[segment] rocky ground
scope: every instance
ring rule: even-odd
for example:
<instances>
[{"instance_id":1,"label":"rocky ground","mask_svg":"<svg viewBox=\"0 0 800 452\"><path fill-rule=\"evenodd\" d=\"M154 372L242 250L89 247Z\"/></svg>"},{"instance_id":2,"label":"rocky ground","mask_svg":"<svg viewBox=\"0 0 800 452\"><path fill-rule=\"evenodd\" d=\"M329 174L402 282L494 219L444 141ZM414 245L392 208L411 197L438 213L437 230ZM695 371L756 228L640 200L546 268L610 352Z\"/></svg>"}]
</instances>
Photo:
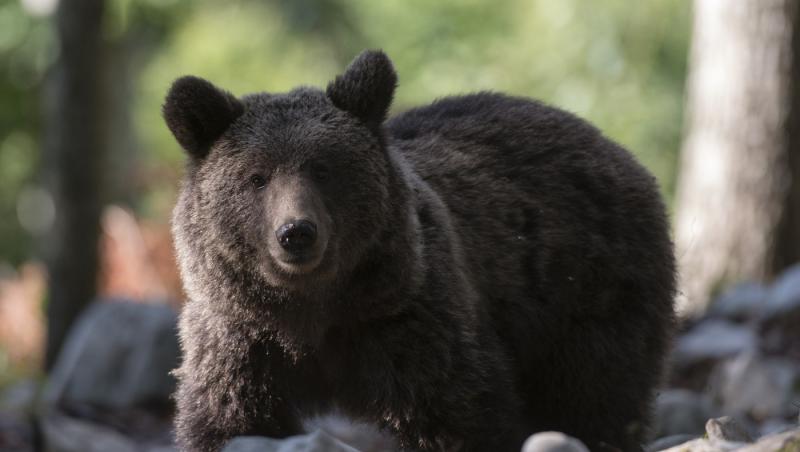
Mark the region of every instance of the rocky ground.
<instances>
[{"instance_id":1,"label":"rocky ground","mask_svg":"<svg viewBox=\"0 0 800 452\"><path fill-rule=\"evenodd\" d=\"M654 440L646 446L646 451L800 451L800 270L800 266L789 270L770 286L743 284L732 288L717 299L706 316L685 324L676 339L665 386L661 391L655 407ZM95 303L77 325L45 386L32 381L21 381L0 393L0 451L98 452L103 451L174 452L170 427L173 408L169 398L176 384L167 372L175 367L179 357L174 311L166 306L113 302ZM368 452L394 449L384 436L363 425L354 425L334 417L309 422L309 434L280 441L266 438L240 437L227 444L226 452L355 451ZM533 435L523 447L524 452L587 451L583 443L559 433L549 432Z\"/></svg>"}]
</instances>

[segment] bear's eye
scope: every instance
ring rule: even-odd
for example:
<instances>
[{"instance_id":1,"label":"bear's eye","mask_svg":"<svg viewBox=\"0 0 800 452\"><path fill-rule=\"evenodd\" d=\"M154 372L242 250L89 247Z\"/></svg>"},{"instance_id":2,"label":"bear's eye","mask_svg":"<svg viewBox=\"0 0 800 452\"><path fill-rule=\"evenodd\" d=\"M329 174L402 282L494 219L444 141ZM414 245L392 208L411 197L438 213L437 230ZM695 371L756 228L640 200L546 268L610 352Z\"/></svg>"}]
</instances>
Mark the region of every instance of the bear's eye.
<instances>
[{"instance_id":1,"label":"bear's eye","mask_svg":"<svg viewBox=\"0 0 800 452\"><path fill-rule=\"evenodd\" d=\"M256 189L260 189L265 187L266 183L266 181L264 177L260 175L256 174L255 174L250 177L250 182L252 186Z\"/></svg>"}]
</instances>

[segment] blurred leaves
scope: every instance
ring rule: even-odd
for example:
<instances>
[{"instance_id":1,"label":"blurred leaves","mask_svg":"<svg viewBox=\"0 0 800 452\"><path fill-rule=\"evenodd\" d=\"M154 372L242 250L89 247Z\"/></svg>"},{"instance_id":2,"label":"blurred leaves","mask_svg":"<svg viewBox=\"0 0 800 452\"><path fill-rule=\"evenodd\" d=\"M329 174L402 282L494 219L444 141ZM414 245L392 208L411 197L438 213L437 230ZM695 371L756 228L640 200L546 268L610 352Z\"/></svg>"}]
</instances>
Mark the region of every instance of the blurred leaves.
<instances>
[{"instance_id":1,"label":"blurred leaves","mask_svg":"<svg viewBox=\"0 0 800 452\"><path fill-rule=\"evenodd\" d=\"M384 48L396 64L400 79L394 112L447 95L482 90L494 90L538 98L586 117L612 138L631 149L657 175L667 196L671 198L682 123L683 88L689 32L690 3L682 0L631 3L620 0L445 0L434 2L418 0L372 2L365 0L230 0L224 3L207 0L110 0L106 35L114 50L127 59L126 67L131 69L125 98L133 132L119 148L138 155L129 161L135 193L132 206L146 216L165 218L172 204L183 157L160 118L160 106L171 81L183 74L200 75L238 95L259 91L286 91L298 85L323 86L364 48ZM0 259L17 263L30 252L30 241L15 215L15 204L24 186L36 183L37 154L40 145L39 108L43 76L56 54L48 19L29 16L15 0L0 0L0 190Z\"/></svg>"},{"instance_id":2,"label":"blurred leaves","mask_svg":"<svg viewBox=\"0 0 800 452\"><path fill-rule=\"evenodd\" d=\"M41 83L47 68L56 56L52 44L52 32L46 20L29 15L18 1L4 0L0 2L0 261L19 263L28 256L33 241L17 219L17 199L26 187L34 182L38 161L40 137L40 111L39 98Z\"/></svg>"}]
</instances>

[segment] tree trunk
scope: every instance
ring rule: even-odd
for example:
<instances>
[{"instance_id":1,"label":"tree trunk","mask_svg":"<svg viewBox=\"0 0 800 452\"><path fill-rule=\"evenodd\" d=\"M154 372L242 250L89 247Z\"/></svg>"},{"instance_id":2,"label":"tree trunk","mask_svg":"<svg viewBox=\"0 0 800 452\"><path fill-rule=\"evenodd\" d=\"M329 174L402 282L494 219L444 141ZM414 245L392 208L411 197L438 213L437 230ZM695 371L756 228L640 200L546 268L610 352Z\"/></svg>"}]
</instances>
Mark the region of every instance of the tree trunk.
<instances>
[{"instance_id":1,"label":"tree trunk","mask_svg":"<svg viewBox=\"0 0 800 452\"><path fill-rule=\"evenodd\" d=\"M69 329L78 315L95 295L98 266L98 242L101 201L101 176L104 160L105 76L102 41L103 0L61 0L56 17L56 27L60 53L50 78L46 99L45 157L46 173L56 206L56 217L45 252L48 265L49 283L47 311L48 327L46 358L46 369L52 367Z\"/></svg>"},{"instance_id":2,"label":"tree trunk","mask_svg":"<svg viewBox=\"0 0 800 452\"><path fill-rule=\"evenodd\" d=\"M681 295L678 301L679 313L690 316L700 314L718 288L736 281L765 279L800 257L797 224L797 182L793 188L790 156L797 161L797 151L789 152L798 145L790 132L798 129L797 115L790 100L798 75L794 56L799 0L695 0L694 20L687 102L687 132L683 147L676 209L676 245L681 274ZM800 177L800 172L796 161L794 176Z\"/></svg>"},{"instance_id":3,"label":"tree trunk","mask_svg":"<svg viewBox=\"0 0 800 452\"><path fill-rule=\"evenodd\" d=\"M792 56L789 95L789 113L785 129L787 142L787 169L790 175L789 186L787 187L783 213L776 238L775 252L773 264L775 269L782 269L800 261L800 5L795 2L793 16Z\"/></svg>"}]
</instances>

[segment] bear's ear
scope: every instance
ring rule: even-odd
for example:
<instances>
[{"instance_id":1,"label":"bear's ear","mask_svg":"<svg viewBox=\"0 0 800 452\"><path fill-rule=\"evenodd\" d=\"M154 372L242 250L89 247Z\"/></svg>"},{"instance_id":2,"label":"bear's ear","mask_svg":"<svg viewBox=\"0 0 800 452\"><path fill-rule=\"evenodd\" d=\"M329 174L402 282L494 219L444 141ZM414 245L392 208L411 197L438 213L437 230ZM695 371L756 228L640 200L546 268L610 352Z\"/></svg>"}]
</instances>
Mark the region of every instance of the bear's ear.
<instances>
[{"instance_id":1,"label":"bear's ear","mask_svg":"<svg viewBox=\"0 0 800 452\"><path fill-rule=\"evenodd\" d=\"M169 91L162 109L165 122L180 145L194 158L201 159L207 155L214 142L225 132L232 122L242 114L244 109L242 103L228 92L219 89L206 80L192 76L185 76L176 80Z\"/></svg>"},{"instance_id":2,"label":"bear's ear","mask_svg":"<svg viewBox=\"0 0 800 452\"><path fill-rule=\"evenodd\" d=\"M378 127L385 119L392 100L397 81L397 76L389 58L381 50L369 50L361 53L348 67L344 73L336 77L327 87L326 94L335 106L354 115L371 126Z\"/></svg>"}]
</instances>

